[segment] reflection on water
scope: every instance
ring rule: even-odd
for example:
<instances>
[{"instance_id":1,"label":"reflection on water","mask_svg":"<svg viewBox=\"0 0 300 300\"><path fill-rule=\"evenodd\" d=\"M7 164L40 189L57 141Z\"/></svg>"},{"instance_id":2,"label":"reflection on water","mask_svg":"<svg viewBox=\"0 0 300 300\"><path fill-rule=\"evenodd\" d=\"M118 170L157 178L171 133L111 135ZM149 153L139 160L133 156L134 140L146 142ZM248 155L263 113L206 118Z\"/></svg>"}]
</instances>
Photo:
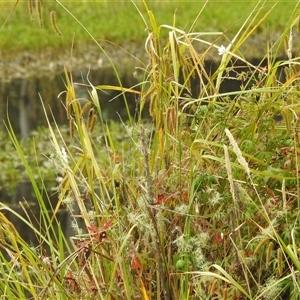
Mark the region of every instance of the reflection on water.
<instances>
[{"instance_id":1,"label":"reflection on water","mask_svg":"<svg viewBox=\"0 0 300 300\"><path fill-rule=\"evenodd\" d=\"M64 74L50 77L45 76L33 78L15 79L10 82L3 82L0 86L0 94L2 99L6 99L6 101L1 101L0 108L0 120L7 120L7 109L10 121L14 129L22 138L26 138L31 130L34 130L37 126L46 124L46 120L41 103L41 98L49 115L51 109L58 124L68 124L66 117L66 113L63 105L65 94L61 94L60 98L57 97L62 91L66 90L64 83ZM119 119L118 113L125 120L127 115L125 109L123 96L116 97L121 93L116 91L98 91L99 98L101 103L104 119ZM89 72L89 80L94 85L113 85L120 86L117 79L111 68L107 69L95 70ZM134 86L137 82L133 75L133 68L131 68L119 74L123 86L128 88ZM78 98L90 99L87 88L76 84L76 92ZM74 82L88 84L86 76L86 73L72 75ZM126 94L126 98L133 113L136 106L137 98L131 94ZM3 126L2 121L0 126Z\"/></svg>"}]
</instances>

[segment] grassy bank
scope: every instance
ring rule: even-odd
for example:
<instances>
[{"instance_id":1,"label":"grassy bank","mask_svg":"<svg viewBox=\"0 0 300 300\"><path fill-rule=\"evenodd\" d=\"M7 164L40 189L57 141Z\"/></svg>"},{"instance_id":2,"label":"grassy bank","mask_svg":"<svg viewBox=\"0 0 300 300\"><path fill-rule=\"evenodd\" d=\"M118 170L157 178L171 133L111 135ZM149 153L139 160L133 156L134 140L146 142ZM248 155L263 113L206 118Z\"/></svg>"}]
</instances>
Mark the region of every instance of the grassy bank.
<instances>
[{"instance_id":1,"label":"grassy bank","mask_svg":"<svg viewBox=\"0 0 300 300\"><path fill-rule=\"evenodd\" d=\"M79 45L93 42L85 32L66 11L62 10L59 4L52 0L42 2L40 19L37 6L33 7L32 22L30 18L27 0L18 4L0 34L0 47L3 55L27 50L34 51L43 51L43 49L51 49L59 54L57 49L70 48L74 37L75 45ZM234 2L222 1L193 2L187 1L171 1L167 2L151 1L148 6L155 13L157 24L172 24L176 21L176 26L186 31L192 30L196 32L210 32L223 31L229 39L237 32L255 6L257 2L238 1ZM108 40L115 43L134 42L142 44L146 37L145 27L134 5L129 1L91 1L75 1L60 1L75 17L79 19L94 37L99 40ZM264 2L264 8L259 12L260 18L274 6L272 13L268 15L266 19L255 31L252 36L262 42L268 39L276 39L280 36L295 8L293 1L275 3L271 2ZM14 8L14 1L0 3L0 25L4 24L9 12ZM266 47L257 41L255 48L249 50L249 56L263 55ZM56 11L56 24L62 36L58 35L53 28L50 15L52 11ZM146 13L140 1L137 5L141 12ZM162 30L162 37L167 37L168 32ZM198 13L201 12L200 17L196 20ZM42 28L38 27L42 19Z\"/></svg>"},{"instance_id":2,"label":"grassy bank","mask_svg":"<svg viewBox=\"0 0 300 300\"><path fill-rule=\"evenodd\" d=\"M138 87L112 87L88 83L89 98L84 100L77 95L71 72L65 71L65 91L59 95L65 107L69 138L47 115L49 144L47 159L57 175L57 205L48 210L49 196L43 185L44 169L31 167L26 149L15 135L10 123L6 124L10 137L31 182L41 214L33 217L32 210L23 208L27 217L22 217L10 207L1 203L0 222L1 267L0 292L7 299L169 299L298 299L300 295L299 280L300 265L299 260L300 237L299 232L299 61L293 50L293 33L297 32L299 21L298 13L294 14L286 24L281 37L266 54L268 65L254 66L243 56L242 47L263 21L265 7L258 5L240 26L239 31L226 46L214 43L196 31L186 32L172 24L160 27L154 11L141 7L142 28L148 28L145 49L149 62L144 69ZM102 103L97 92L99 90L119 90L123 97L124 105L128 105L125 91L137 96L137 108L134 116L128 113L128 123L113 124L103 121ZM35 247L22 239L12 223L5 216L6 211L13 213L34 232L39 242ZM69 211L71 218L70 225L74 233L69 241L56 218L61 206ZM225 94L220 92L221 82L229 77L241 80L241 90ZM219 56L220 64L213 74L206 74L203 64L207 56ZM202 83L198 96L190 97L191 82L196 77ZM276 61L277 51L286 43L286 60ZM141 117L146 103L149 103L150 123ZM196 43L207 46L204 55L198 55ZM168 41L160 36L161 30L169 30ZM243 61L247 70L239 72L238 61ZM32 144L33 151L38 158L43 153ZM38 220L40 227L33 226L33 220ZM116 77L118 73L117 66L113 65ZM215 33L214 40L221 34ZM99 44L99 51L104 51Z\"/></svg>"}]
</instances>

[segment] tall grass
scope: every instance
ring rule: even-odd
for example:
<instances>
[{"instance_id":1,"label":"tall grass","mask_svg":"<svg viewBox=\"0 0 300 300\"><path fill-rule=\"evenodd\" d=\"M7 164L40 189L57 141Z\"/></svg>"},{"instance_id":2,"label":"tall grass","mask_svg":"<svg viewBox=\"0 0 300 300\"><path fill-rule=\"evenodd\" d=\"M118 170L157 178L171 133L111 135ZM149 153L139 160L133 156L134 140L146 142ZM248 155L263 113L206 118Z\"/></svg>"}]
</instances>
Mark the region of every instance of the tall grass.
<instances>
[{"instance_id":1,"label":"tall grass","mask_svg":"<svg viewBox=\"0 0 300 300\"><path fill-rule=\"evenodd\" d=\"M298 108L299 104L298 59L293 56L291 31L296 31L299 18L296 11L287 24L282 36L266 55L268 65L252 66L244 56L240 49L267 16L259 14L264 6L260 2L245 20L238 32L225 48L219 44L220 32L196 32L193 26L186 30L177 28L175 17L173 24L159 24L145 1L144 8L135 7L148 31L145 46L150 63L145 66L143 79L137 87L113 87L88 83L89 99L78 99L71 73L65 71L65 90L62 94L72 141L67 140L48 116L49 132L53 154L50 159L57 173L64 175L57 189L57 204L50 212L46 207L47 199L39 188L22 148L9 123L7 129L27 171L41 209L40 228L35 228L31 220L30 210L24 207L27 218L18 217L35 232L40 243L35 249L20 237L9 220L1 213L2 276L0 280L0 288L5 298L63 299L204 299L299 299L299 245ZM121 123L116 129L102 119L102 104L97 93L98 89L114 89L123 94L126 103L125 92L137 94L139 99L136 116L130 116L128 124ZM65 205L71 216L74 235L69 242L57 222L57 211ZM241 91L223 94L219 91L221 84L233 71L242 82ZM205 58L209 55L216 56L218 51L222 57L219 67L213 74L206 74L204 66ZM287 37L287 60L275 61L277 51ZM140 117L148 102L152 122L144 120ZM194 77L198 78L201 88L195 97L191 84ZM240 74L234 65L239 61L246 63L247 71ZM198 43L206 45L206 51L200 54L195 50ZM1 212L13 210L2 203ZM162 39L163 31L167 32L168 40ZM280 75L280 70L284 70L285 76ZM273 14L270 8L266 14Z\"/></svg>"}]
</instances>

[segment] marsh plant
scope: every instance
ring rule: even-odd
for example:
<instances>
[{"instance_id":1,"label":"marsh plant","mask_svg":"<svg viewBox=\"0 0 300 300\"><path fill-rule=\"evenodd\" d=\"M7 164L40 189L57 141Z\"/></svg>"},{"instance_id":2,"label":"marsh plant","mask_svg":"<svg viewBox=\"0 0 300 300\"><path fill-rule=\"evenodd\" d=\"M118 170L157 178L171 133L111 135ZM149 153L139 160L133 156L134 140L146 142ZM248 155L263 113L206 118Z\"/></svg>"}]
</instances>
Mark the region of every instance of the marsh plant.
<instances>
[{"instance_id":1,"label":"marsh plant","mask_svg":"<svg viewBox=\"0 0 300 300\"><path fill-rule=\"evenodd\" d=\"M47 116L52 153L47 156L59 177L57 191L57 204L49 211L46 191L38 186L35 175L26 160L26 155L8 122L7 129L25 167L41 209L41 216L33 216L25 206L26 217L18 217L36 233L39 245L35 247L25 242L5 216L6 211L15 211L1 203L1 272L0 289L5 298L62 299L217 299L298 299L300 294L299 281L299 156L299 58L293 54L292 32L296 33L299 26L299 14L295 11L280 39L273 45L269 45L264 64L253 66L239 50L265 19L259 13L263 6L259 2L232 40L225 45L219 44L220 38L227 38L220 32L195 32L192 27L185 31L176 27L176 17L173 25L157 23L154 15L144 2L144 9L136 8L149 32L144 45L150 60L143 68L144 76L139 85L134 87L95 85L90 83L86 86L90 97L83 102L77 95L71 73L65 70L65 91L59 96L64 102L70 138L66 139L52 120L52 116ZM133 93L138 97L137 113L118 125L105 122L102 117L102 103L97 91L111 89L119 90L127 107L126 93ZM64 206L71 215L73 233L70 241L64 234L57 219L58 210ZM221 84L233 70L241 83L240 92L220 93ZM207 56L219 57L219 67L211 75L206 72L204 67ZM276 53L286 44L287 60L275 61ZM243 62L248 70L241 74L235 69L236 62ZM192 91L192 82L196 77L201 87L196 95ZM140 117L145 109L149 109L150 121ZM196 50L198 44L206 45L206 51L199 54ZM34 227L32 221L37 218L41 227ZM160 37L165 30L168 34L168 40ZM117 76L117 67L113 66Z\"/></svg>"}]
</instances>

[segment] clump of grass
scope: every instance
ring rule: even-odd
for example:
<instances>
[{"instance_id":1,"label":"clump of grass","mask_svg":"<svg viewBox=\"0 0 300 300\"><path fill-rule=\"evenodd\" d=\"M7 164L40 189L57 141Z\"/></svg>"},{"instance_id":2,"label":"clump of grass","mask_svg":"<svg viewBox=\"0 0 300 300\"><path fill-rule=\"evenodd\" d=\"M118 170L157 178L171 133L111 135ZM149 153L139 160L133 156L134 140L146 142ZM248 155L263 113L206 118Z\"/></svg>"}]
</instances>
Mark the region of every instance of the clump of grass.
<instances>
[{"instance_id":1,"label":"clump of grass","mask_svg":"<svg viewBox=\"0 0 300 300\"><path fill-rule=\"evenodd\" d=\"M277 63L271 53L267 54L268 66L252 66L240 52L241 47L266 17L259 14L263 7L259 3L226 48L217 43L221 32L213 32L214 43L204 40L202 32L195 32L193 26L187 31L177 28L175 16L172 26L167 24L159 25L153 13L144 1L145 13L136 7L149 32L145 45L149 60L139 91L134 87L94 85L88 81L89 98L83 106L76 93L71 73L65 72L65 100L66 118L70 125L71 141L65 138L57 125L52 126L47 116L53 153L50 158L56 172L64 175L57 189L57 205L49 211L46 207L47 197L43 196L18 140L8 123L8 131L25 167L42 211L39 221L40 229L34 227L30 210L24 208L28 219L17 216L35 232L40 243L38 247L33 248L21 239L11 223L1 214L1 246L8 256L2 255L3 269L0 288L4 297L29 296L33 298L118 299L194 299L203 298L226 299L279 299L299 297L298 222L299 197L298 184L298 59L291 57ZM102 118L102 105L96 89L109 89L120 90L127 105L125 91L140 95L136 118L130 115L128 124L122 123L115 129ZM243 74L241 91L229 93L221 93L221 84L231 71L236 72L236 61L243 61L248 70ZM70 213L74 233L69 243L58 223L57 212L64 205ZM206 55L216 55L217 49L222 56L218 69L210 75L205 72L204 63ZM294 14L277 45L281 44L285 36L297 23ZM191 83L195 75L200 82L201 88L196 96L191 90ZM146 121L140 116L149 101L151 122ZM208 45L206 51L200 55L196 50L196 43ZM280 77L279 70L284 67L286 78ZM168 40L163 39L163 30L168 32ZM2 204L2 211L13 209ZM282 116L281 122L275 121L278 115Z\"/></svg>"}]
</instances>

